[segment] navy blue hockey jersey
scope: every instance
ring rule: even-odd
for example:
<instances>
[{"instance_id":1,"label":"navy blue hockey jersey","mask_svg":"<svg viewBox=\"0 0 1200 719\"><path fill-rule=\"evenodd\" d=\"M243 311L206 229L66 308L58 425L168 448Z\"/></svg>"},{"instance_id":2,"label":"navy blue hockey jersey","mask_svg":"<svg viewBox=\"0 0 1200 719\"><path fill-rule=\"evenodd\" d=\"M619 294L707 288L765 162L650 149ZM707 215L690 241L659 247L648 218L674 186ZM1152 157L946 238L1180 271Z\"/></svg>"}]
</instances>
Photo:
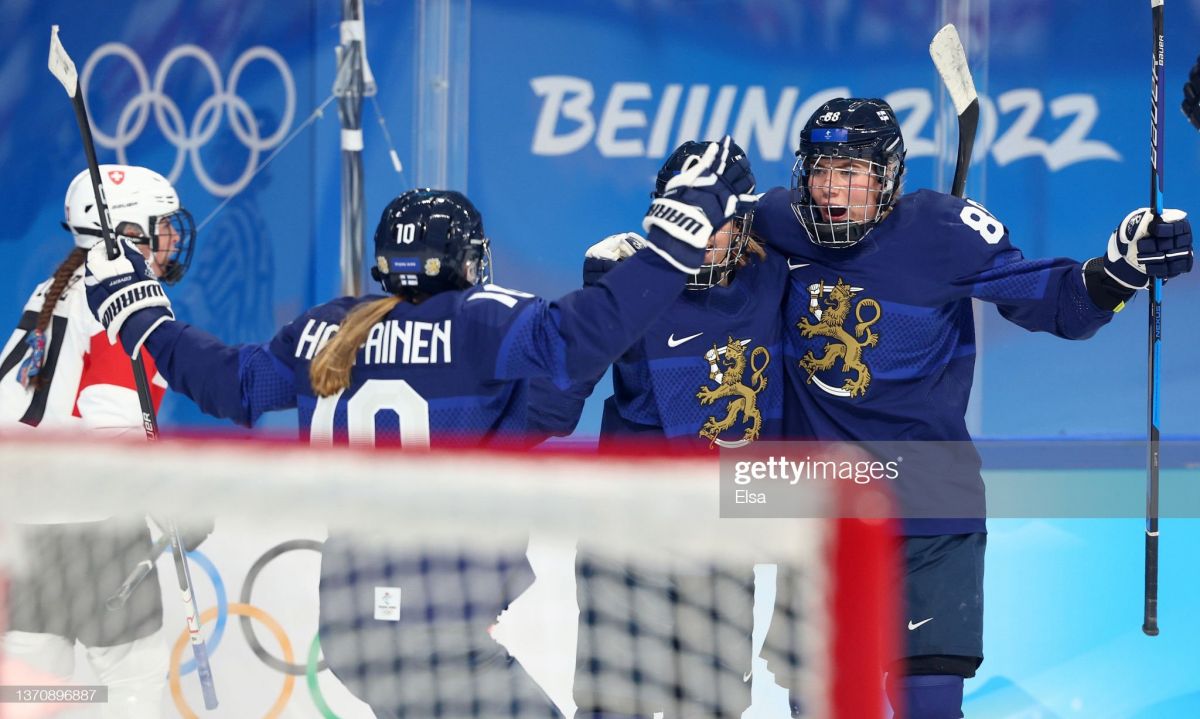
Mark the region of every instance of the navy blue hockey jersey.
<instances>
[{"instance_id":1,"label":"navy blue hockey jersey","mask_svg":"<svg viewBox=\"0 0 1200 719\"><path fill-rule=\"evenodd\" d=\"M1114 314L1097 308L1086 293L1080 263L1067 259L1027 259L1010 243L1007 229L979 204L925 189L900 198L889 216L860 242L849 248L825 248L812 243L791 207L793 191L775 187L760 200L754 218L755 233L788 258L790 279L785 312L784 360L789 378L785 425L788 436L835 440L903 442L907 450L897 489L902 512L919 502L926 510L943 500L953 519L909 519L904 528L910 536L984 531L984 493L978 454L970 443L965 418L973 375L975 342L971 297L994 303L1005 318L1031 331L1046 331L1071 340L1089 337Z\"/></svg>"},{"instance_id":2,"label":"navy blue hockey jersey","mask_svg":"<svg viewBox=\"0 0 1200 719\"><path fill-rule=\"evenodd\" d=\"M753 257L748 265L738 270L731 284L683 294L613 366L613 396L605 405L602 427L602 444L630 433L649 434L712 448L742 446L757 439L781 438L784 393L781 357L781 332L780 313L787 280L786 262L778 254L770 253L765 261Z\"/></svg>"}]
</instances>

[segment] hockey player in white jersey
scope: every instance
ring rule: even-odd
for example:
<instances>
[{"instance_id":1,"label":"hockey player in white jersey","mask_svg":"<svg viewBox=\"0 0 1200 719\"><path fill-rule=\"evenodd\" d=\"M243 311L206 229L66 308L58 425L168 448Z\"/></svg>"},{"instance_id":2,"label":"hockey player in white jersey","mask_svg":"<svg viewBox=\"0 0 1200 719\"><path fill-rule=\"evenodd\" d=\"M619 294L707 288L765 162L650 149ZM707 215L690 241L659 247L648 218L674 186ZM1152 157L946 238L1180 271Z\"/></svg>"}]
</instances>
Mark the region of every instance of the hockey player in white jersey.
<instances>
[{"instance_id":1,"label":"hockey player in white jersey","mask_svg":"<svg viewBox=\"0 0 1200 719\"><path fill-rule=\"evenodd\" d=\"M152 547L145 519L95 517L81 524L75 515L53 524L23 525L20 530L26 554L39 559L12 576L8 603L10 610L2 651L8 658L31 665L69 682L74 671L75 641L81 643L100 682L109 687L109 701L101 707L102 716L141 719L161 716L168 660L163 634L160 589L153 572L138 586L122 609L109 612L103 602ZM65 224L76 245L48 279L38 285L26 303L16 328L0 353L0 429L10 432L39 427L65 432L75 429L102 430L110 433L141 432L141 416L129 356L110 341L88 307L83 280L87 249L103 242L89 172L85 169L72 180L65 195ZM177 282L186 272L194 245L194 226L171 184L157 172L138 166L102 165L100 171L116 234L125 236L141 253L156 276L166 283ZM151 358L145 360L155 406L160 403L166 388Z\"/></svg>"}]
</instances>

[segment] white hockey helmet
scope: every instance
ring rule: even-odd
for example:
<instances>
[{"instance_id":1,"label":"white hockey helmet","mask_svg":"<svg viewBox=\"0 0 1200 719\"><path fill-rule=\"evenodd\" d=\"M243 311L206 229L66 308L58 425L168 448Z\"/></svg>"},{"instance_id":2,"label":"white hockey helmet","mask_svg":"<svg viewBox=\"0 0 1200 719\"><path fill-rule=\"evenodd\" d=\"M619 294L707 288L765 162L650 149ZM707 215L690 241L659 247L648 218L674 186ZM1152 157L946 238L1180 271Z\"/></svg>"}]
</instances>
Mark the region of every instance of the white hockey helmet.
<instances>
[{"instance_id":1,"label":"white hockey helmet","mask_svg":"<svg viewBox=\"0 0 1200 719\"><path fill-rule=\"evenodd\" d=\"M177 192L166 178L153 170L137 166L106 164L99 168L113 230L117 235L132 237L137 244L149 244L153 251L169 250L169 257L160 268L160 279L171 284L181 278L190 263L194 245L195 229L191 214L181 207ZM73 179L66 193L64 227L72 233L76 247L88 249L102 240L101 228L89 172L85 169ZM169 226L177 237L171 247L160 247L160 237Z\"/></svg>"}]
</instances>

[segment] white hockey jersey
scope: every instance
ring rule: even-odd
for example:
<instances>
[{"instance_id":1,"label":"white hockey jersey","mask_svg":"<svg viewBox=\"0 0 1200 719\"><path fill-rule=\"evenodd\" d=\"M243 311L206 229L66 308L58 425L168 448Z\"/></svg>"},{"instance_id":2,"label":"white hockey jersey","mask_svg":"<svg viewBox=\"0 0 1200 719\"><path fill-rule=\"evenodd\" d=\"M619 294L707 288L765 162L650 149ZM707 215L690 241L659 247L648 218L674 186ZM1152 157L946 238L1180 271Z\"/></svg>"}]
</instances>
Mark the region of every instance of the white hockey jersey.
<instances>
[{"instance_id":1,"label":"white hockey jersey","mask_svg":"<svg viewBox=\"0 0 1200 719\"><path fill-rule=\"evenodd\" d=\"M130 362L120 345L111 345L103 328L89 309L83 282L84 268L80 267L69 281L54 309L52 320L46 331L45 357L41 371L43 386L36 390L23 386L18 379L19 368L32 351L27 341L34 328L52 279L48 279L37 287L25 306L17 327L0 354L0 429L10 430L20 425L66 430L83 428L111 432L141 431L141 414ZM157 411L166 388L166 382L158 375L152 358L144 354L144 363L151 380L151 394Z\"/></svg>"}]
</instances>

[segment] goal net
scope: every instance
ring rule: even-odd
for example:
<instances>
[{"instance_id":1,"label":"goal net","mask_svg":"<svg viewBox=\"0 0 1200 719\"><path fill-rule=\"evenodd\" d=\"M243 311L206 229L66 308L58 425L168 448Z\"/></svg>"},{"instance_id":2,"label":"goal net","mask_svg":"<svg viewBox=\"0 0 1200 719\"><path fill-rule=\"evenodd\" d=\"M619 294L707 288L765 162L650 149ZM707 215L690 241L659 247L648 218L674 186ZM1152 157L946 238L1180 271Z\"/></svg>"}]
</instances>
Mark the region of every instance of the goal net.
<instances>
[{"instance_id":1,"label":"goal net","mask_svg":"<svg viewBox=\"0 0 1200 719\"><path fill-rule=\"evenodd\" d=\"M718 516L718 462L712 457L602 456L576 451L418 453L359 449L313 449L288 442L171 440L151 444L42 436L0 437L0 581L1 685L106 687L102 703L34 706L0 702L0 716L142 716L127 708L156 704L147 716L294 717L761 717L885 717L880 658L888 651L890 544L886 522L837 518L835 487L813 487L805 519L737 519ZM172 521L181 529L219 707L206 711L170 546L159 527ZM154 568L131 587L138 567Z\"/></svg>"}]
</instances>

